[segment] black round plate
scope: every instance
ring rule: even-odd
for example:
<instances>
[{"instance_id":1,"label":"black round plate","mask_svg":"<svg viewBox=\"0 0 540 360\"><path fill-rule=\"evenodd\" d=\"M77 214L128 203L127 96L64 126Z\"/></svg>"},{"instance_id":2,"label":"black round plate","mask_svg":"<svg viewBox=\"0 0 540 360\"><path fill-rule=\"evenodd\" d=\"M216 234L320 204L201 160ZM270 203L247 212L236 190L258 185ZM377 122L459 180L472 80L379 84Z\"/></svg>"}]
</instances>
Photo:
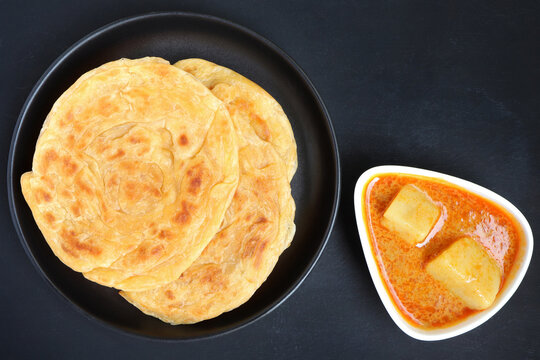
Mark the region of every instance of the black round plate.
<instances>
[{"instance_id":1,"label":"black round plate","mask_svg":"<svg viewBox=\"0 0 540 360\"><path fill-rule=\"evenodd\" d=\"M14 131L8 162L8 192L12 218L27 254L46 279L67 299L91 317L133 334L164 339L191 339L211 336L244 326L268 313L286 299L303 281L323 251L333 225L338 206L340 185L340 170L336 140L328 114L318 94L302 70L281 50L264 38L243 27L215 17L186 13L154 13L120 20L98 30L76 43L53 63L34 87L22 110ZM292 183L293 196L297 206L296 219L297 231L291 246L283 253L269 278L246 304L214 319L191 325L172 326L144 314L121 298L115 290L92 283L60 262L52 252L43 238L21 193L20 176L30 170L36 142L44 120L57 98L82 74L106 62L122 58L139 58L145 56L159 56L173 63L180 59L196 57L207 59L235 70L256 82L272 94L283 107L292 124L298 148L298 170Z\"/></svg>"}]
</instances>

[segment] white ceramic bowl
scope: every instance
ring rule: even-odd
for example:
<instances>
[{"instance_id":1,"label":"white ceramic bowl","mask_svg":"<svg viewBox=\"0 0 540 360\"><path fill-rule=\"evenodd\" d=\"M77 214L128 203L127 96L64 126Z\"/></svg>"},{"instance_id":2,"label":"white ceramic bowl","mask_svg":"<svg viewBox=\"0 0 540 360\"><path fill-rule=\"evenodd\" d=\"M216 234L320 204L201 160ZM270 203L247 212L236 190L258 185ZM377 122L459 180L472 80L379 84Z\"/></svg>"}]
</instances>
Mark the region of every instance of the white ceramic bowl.
<instances>
[{"instance_id":1,"label":"white ceramic bowl","mask_svg":"<svg viewBox=\"0 0 540 360\"><path fill-rule=\"evenodd\" d=\"M363 173L358 180L355 188L354 199L357 224L366 262L377 291L387 311L398 327L408 335L416 339L430 341L447 339L464 333L477 327L486 321L499 311L515 292L524 277L530 262L533 250L533 235L529 224L521 212L507 200L493 192L485 188L465 180L437 172L412 167L389 165L372 168ZM524 243L521 247L516 257L516 261L503 288L492 305L488 309L481 311L450 327L428 330L415 327L407 322L395 306L384 284L378 268L366 229L363 209L364 205L363 191L368 182L377 174L398 173L416 175L445 180L492 201L503 207L519 222L524 238Z\"/></svg>"}]
</instances>

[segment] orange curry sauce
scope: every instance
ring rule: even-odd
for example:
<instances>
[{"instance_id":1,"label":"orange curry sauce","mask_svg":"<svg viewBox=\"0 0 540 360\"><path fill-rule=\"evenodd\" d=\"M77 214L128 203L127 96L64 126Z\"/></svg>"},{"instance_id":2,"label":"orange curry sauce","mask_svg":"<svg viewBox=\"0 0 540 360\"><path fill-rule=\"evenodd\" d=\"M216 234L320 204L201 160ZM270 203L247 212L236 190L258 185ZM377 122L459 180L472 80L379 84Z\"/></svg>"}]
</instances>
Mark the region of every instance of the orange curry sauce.
<instances>
[{"instance_id":1,"label":"orange curry sauce","mask_svg":"<svg viewBox=\"0 0 540 360\"><path fill-rule=\"evenodd\" d=\"M458 238L468 235L479 241L497 262L502 270L501 289L510 271L519 248L520 238L519 228L512 216L497 205L479 196L446 182L435 179L403 174L383 174L373 178L364 189L365 212L369 236L377 263L388 292L399 310L412 325L423 328L432 328L450 326L476 312L465 306L459 298L455 296L425 271L425 265ZM408 184L413 184L425 192L441 209L441 218L424 242L421 247L412 246L381 225L381 219L386 209L401 188Z\"/></svg>"}]
</instances>

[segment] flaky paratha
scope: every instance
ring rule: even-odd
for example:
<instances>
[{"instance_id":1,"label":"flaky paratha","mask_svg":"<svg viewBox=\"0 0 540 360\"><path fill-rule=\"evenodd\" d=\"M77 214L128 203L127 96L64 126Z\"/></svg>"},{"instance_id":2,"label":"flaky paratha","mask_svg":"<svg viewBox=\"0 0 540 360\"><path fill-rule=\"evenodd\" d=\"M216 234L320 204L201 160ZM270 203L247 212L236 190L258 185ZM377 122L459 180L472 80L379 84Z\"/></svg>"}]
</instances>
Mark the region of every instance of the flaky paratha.
<instances>
[{"instance_id":1,"label":"flaky paratha","mask_svg":"<svg viewBox=\"0 0 540 360\"><path fill-rule=\"evenodd\" d=\"M213 94L225 103L232 117L249 123L259 138L273 146L286 164L288 178L290 182L297 168L297 147L291 125L281 106L271 95L258 85L245 77L230 69L202 59L187 59L176 62L174 65L191 74L211 90Z\"/></svg>"},{"instance_id":2,"label":"flaky paratha","mask_svg":"<svg viewBox=\"0 0 540 360\"><path fill-rule=\"evenodd\" d=\"M102 284L128 290L140 290L155 287L176 279L199 255L218 230L238 182L238 165L236 136L229 115L222 102L190 75L159 58L146 58L137 60L124 59L105 64L85 74L57 100L46 120L37 143L31 172L24 174L21 179L23 193L46 240L56 255L71 268L85 273L86 277Z\"/></svg>"},{"instance_id":3,"label":"flaky paratha","mask_svg":"<svg viewBox=\"0 0 540 360\"><path fill-rule=\"evenodd\" d=\"M144 312L171 324L181 324L192 323L215 317L246 302L266 279L274 267L280 255L290 243L295 231L294 219L295 205L291 193L289 182L291 169L296 168L296 150L293 158L287 157L291 153L282 152L289 161L285 163L276 149L280 147L271 141L275 139L281 139L281 136L261 137L260 128L269 128L268 133L275 134L275 121L265 121L270 115L255 110L254 116L259 119L254 126L251 116L246 116L229 108L238 135L239 147L240 178L237 190L220 231L205 249L201 255L176 281L155 289L139 292L120 292L123 297ZM188 71L197 77L199 69L190 61L176 63L177 67L189 63ZM227 82L226 87L229 94L235 91L234 86ZM196 64L218 66L201 60L195 60ZM210 81L215 91L222 83ZM254 105L252 109L268 109Z\"/></svg>"}]
</instances>

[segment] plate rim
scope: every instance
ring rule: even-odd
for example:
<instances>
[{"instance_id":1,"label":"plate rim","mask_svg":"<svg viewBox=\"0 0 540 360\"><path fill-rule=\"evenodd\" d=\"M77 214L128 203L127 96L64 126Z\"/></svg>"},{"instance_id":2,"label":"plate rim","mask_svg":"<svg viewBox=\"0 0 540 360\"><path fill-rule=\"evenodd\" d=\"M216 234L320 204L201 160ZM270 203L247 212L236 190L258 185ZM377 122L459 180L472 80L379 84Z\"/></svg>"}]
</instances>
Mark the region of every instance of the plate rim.
<instances>
[{"instance_id":1,"label":"plate rim","mask_svg":"<svg viewBox=\"0 0 540 360\"><path fill-rule=\"evenodd\" d=\"M183 11L160 11L140 14L121 18L106 24L92 31L71 45L51 63L36 82L23 104L14 127L8 155L6 181L11 219L22 247L34 267L40 275L55 291L61 298L86 317L108 329L137 338L165 342L182 342L213 338L227 334L243 328L266 316L273 311L289 298L300 286L311 272L320 258L328 242L337 218L341 196L341 166L337 139L330 115L319 93L302 68L284 51L272 42L256 32L234 22L212 15ZM310 262L294 283L286 290L284 294L250 317L245 321L215 333L183 338L167 338L139 333L123 327L117 326L88 312L76 303L58 287L42 268L36 259L24 236L15 205L13 169L16 143L18 143L21 131L21 125L27 114L29 107L35 99L36 95L54 70L75 51L93 39L104 33L133 22L143 21L147 19L170 16L177 17L187 17L212 22L231 27L256 39L282 58L285 62L289 64L307 86L325 119L325 123L331 144L335 175L334 179L333 200L330 216L320 244Z\"/></svg>"}]
</instances>

